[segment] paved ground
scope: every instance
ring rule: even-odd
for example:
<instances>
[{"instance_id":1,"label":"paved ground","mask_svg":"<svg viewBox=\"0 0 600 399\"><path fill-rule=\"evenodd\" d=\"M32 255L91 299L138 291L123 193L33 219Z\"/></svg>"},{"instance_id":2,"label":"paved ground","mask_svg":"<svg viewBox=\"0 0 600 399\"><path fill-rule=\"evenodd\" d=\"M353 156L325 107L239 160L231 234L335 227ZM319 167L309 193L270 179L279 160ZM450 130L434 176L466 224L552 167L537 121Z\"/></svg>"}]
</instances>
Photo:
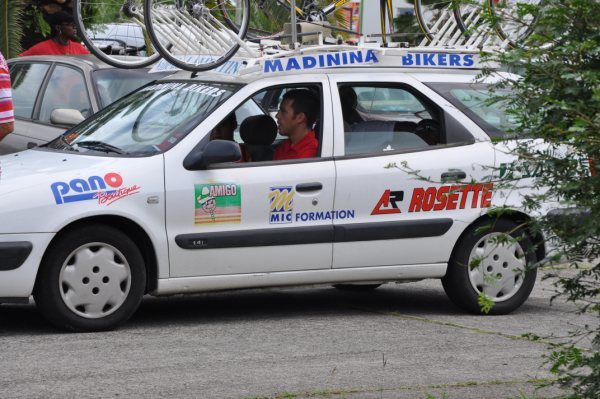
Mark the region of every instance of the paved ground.
<instances>
[{"instance_id":1,"label":"paved ground","mask_svg":"<svg viewBox=\"0 0 600 399\"><path fill-rule=\"evenodd\" d=\"M0 398L84 398L89 397L200 398L418 398L517 398L521 393L531 397L553 397L560 393L555 388L535 389L538 383L552 377L542 363L547 345L520 338L528 331L556 341L580 324L599 322L591 316L574 314L572 306L562 303L549 304L549 283L539 283L527 303L510 316L484 317L465 315L448 301L438 280L407 284L389 284L369 293L346 293L327 287L257 290L207 294L189 297L147 298L132 320L118 331L92 334L63 334L48 327L33 305L0 305Z\"/></svg>"}]
</instances>

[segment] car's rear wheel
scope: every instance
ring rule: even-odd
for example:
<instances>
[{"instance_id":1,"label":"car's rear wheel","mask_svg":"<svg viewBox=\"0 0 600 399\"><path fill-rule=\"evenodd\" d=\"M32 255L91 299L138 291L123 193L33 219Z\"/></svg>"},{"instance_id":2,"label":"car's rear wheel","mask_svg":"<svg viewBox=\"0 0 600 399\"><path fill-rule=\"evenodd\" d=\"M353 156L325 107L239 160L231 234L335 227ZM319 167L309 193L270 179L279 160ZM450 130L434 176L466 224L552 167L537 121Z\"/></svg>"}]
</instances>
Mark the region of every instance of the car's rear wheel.
<instances>
[{"instance_id":1,"label":"car's rear wheel","mask_svg":"<svg viewBox=\"0 0 600 399\"><path fill-rule=\"evenodd\" d=\"M531 240L524 232L517 223L504 219L494 221L483 221L471 227L458 244L449 263L447 273L442 280L443 287L450 299L458 306L470 312L480 314L484 313L478 303L479 296L483 293L495 303L488 314L507 314L518 308L528 297L535 283L536 269L532 267L536 262L535 248Z\"/></svg>"},{"instance_id":2,"label":"car's rear wheel","mask_svg":"<svg viewBox=\"0 0 600 399\"><path fill-rule=\"evenodd\" d=\"M54 325L60 328L75 331L97 331L113 329L128 319L138 307L143 296L146 282L146 274L142 255L134 242L120 230L104 225L91 225L67 233L61 236L45 256L36 283L34 294L35 301L43 316Z\"/></svg>"},{"instance_id":3,"label":"car's rear wheel","mask_svg":"<svg viewBox=\"0 0 600 399\"><path fill-rule=\"evenodd\" d=\"M340 290L346 291L363 292L375 290L377 288L383 284L336 284L332 286Z\"/></svg>"}]
</instances>

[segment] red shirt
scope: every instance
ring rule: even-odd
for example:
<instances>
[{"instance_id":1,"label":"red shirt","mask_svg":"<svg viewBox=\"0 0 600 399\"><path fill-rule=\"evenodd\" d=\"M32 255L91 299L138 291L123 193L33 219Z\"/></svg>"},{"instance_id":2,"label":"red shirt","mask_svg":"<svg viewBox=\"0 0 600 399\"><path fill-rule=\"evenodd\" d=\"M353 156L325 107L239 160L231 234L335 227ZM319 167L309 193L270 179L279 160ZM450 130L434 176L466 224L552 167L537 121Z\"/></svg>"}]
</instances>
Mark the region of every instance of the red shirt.
<instances>
[{"instance_id":1,"label":"red shirt","mask_svg":"<svg viewBox=\"0 0 600 399\"><path fill-rule=\"evenodd\" d=\"M20 56L45 55L75 55L90 54L88 50L82 45L78 43L70 40L66 46L60 44L51 39L49 39L33 46L19 55Z\"/></svg>"},{"instance_id":2,"label":"red shirt","mask_svg":"<svg viewBox=\"0 0 600 399\"><path fill-rule=\"evenodd\" d=\"M315 136L314 131L310 131L305 137L295 144L292 144L290 140L288 139L281 143L275 150L273 160L283 160L316 157L319 143Z\"/></svg>"}]
</instances>

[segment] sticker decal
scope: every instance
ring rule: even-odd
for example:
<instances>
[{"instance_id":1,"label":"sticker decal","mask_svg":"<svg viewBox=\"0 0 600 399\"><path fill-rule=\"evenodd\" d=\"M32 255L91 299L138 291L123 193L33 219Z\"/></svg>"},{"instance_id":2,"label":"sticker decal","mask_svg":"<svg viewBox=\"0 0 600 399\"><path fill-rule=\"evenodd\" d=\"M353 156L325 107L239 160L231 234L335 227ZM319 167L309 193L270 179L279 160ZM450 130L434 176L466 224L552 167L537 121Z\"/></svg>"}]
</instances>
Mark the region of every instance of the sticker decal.
<instances>
[{"instance_id":1,"label":"sticker decal","mask_svg":"<svg viewBox=\"0 0 600 399\"><path fill-rule=\"evenodd\" d=\"M407 212L419 212L440 211L445 210L486 208L491 206L491 199L493 192L493 183L476 183L474 184L458 185L435 187L418 187L413 189L410 201ZM400 205L404 199L404 192L386 189L373 209L371 215L397 214L402 212Z\"/></svg>"},{"instance_id":2,"label":"sticker decal","mask_svg":"<svg viewBox=\"0 0 600 399\"><path fill-rule=\"evenodd\" d=\"M292 223L293 202L295 191L291 186L285 186L283 187L271 187L268 195L269 201L269 224L279 224Z\"/></svg>"},{"instance_id":3,"label":"sticker decal","mask_svg":"<svg viewBox=\"0 0 600 399\"><path fill-rule=\"evenodd\" d=\"M268 194L269 206L269 224L286 224L294 222L307 222L332 220L355 219L355 210L348 209L344 210L317 211L303 212L294 212L294 201L295 191L292 186L280 186L276 187L271 187Z\"/></svg>"},{"instance_id":4,"label":"sticker decal","mask_svg":"<svg viewBox=\"0 0 600 399\"><path fill-rule=\"evenodd\" d=\"M401 213L401 211L396 203L403 201L404 197L404 191L392 191L388 188L383 194L380 199L376 206L372 209L371 215L392 214Z\"/></svg>"},{"instance_id":5,"label":"sticker decal","mask_svg":"<svg viewBox=\"0 0 600 399\"><path fill-rule=\"evenodd\" d=\"M241 201L241 190L240 186L232 183L216 183L212 184L195 184L195 225L207 224L240 223L242 214Z\"/></svg>"},{"instance_id":6,"label":"sticker decal","mask_svg":"<svg viewBox=\"0 0 600 399\"><path fill-rule=\"evenodd\" d=\"M141 188L137 185L127 186L123 187L123 179L121 175L117 173L112 172L106 174L102 177L98 176L91 176L86 179L77 178L67 182L53 182L50 187L57 205L69 203L96 199L100 205L109 205L118 200L138 193Z\"/></svg>"},{"instance_id":7,"label":"sticker decal","mask_svg":"<svg viewBox=\"0 0 600 399\"><path fill-rule=\"evenodd\" d=\"M437 187L421 188L414 188L408 212L417 212L440 211L445 210L486 208L491 206L491 200L493 183L475 183L477 184L458 185Z\"/></svg>"}]
</instances>

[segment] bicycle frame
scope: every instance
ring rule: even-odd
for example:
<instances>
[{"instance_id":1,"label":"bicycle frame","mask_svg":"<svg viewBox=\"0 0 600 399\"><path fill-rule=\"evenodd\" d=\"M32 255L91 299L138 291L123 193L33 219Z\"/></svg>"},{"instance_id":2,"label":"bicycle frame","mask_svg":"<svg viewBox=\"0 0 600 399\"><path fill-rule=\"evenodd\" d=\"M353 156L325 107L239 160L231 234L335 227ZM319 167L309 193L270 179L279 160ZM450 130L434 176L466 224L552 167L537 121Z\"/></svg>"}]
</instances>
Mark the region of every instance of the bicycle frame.
<instances>
[{"instance_id":1,"label":"bicycle frame","mask_svg":"<svg viewBox=\"0 0 600 399\"><path fill-rule=\"evenodd\" d=\"M393 13L392 0L380 0L380 14L381 32L383 44L387 44L386 25L386 17L387 15L389 27L393 29ZM320 10L323 16L327 16L341 9L352 0L338 0L330 4ZM307 20L308 16L304 9L307 2L307 0L301 0L301 7L295 6L296 14L299 19ZM284 6L289 10L291 10L292 4L292 0L277 0L278 3Z\"/></svg>"}]
</instances>

